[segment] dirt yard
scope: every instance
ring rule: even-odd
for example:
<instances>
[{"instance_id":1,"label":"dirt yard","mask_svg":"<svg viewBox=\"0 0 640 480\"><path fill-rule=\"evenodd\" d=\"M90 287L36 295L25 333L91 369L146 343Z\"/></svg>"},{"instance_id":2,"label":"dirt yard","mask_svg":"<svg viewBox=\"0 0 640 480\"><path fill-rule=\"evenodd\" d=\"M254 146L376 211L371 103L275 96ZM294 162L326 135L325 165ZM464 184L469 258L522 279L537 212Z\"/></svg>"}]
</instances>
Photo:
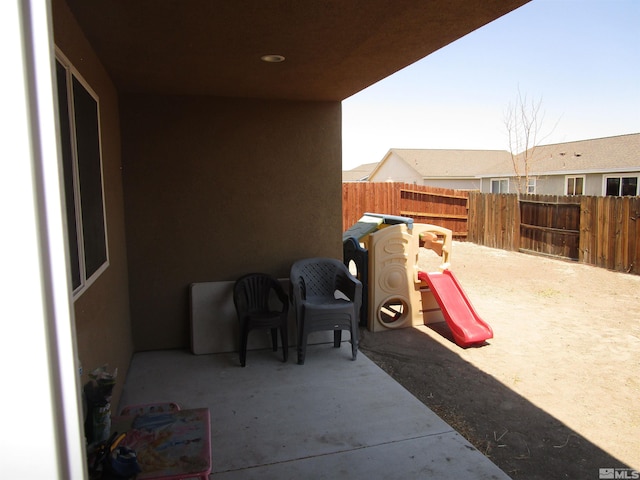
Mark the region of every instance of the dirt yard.
<instances>
[{"instance_id":1,"label":"dirt yard","mask_svg":"<svg viewBox=\"0 0 640 480\"><path fill-rule=\"evenodd\" d=\"M495 337L482 347L463 349L455 344L445 324L373 333L361 328L361 350L406 388L474 444L482 452L514 479L599 479L599 468L611 467L640 469L640 277L559 260L483 247L468 243L453 242L451 268L479 314L493 329ZM428 255L420 258L428 271L433 271Z\"/></svg>"}]
</instances>

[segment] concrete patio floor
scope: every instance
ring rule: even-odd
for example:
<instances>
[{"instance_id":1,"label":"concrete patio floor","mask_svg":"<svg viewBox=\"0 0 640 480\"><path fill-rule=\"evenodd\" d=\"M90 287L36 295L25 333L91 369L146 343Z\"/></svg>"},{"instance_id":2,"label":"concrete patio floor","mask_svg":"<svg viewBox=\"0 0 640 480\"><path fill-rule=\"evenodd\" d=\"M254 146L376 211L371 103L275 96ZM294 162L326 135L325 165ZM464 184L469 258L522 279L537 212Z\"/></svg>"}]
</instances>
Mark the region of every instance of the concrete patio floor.
<instances>
[{"instance_id":1,"label":"concrete patio floor","mask_svg":"<svg viewBox=\"0 0 640 480\"><path fill-rule=\"evenodd\" d=\"M212 478L224 480L239 479L404 479L509 479L509 477L423 404L359 351L357 361L350 361L350 345L333 350L331 343L308 346L305 366L295 364L295 350L291 348L287 364L281 361L281 351L259 350L248 351L246 368L240 368L237 353L198 355L179 350L143 352L134 356L125 385L120 405L173 401L184 409L208 407L211 415Z\"/></svg>"}]
</instances>

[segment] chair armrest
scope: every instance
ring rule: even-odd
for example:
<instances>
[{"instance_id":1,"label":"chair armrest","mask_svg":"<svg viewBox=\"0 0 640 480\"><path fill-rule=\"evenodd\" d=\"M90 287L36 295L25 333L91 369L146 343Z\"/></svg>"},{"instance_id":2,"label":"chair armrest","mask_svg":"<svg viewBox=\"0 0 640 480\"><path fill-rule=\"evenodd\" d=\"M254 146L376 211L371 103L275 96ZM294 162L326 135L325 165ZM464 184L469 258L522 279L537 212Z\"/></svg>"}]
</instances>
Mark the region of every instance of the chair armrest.
<instances>
[{"instance_id":1,"label":"chair armrest","mask_svg":"<svg viewBox=\"0 0 640 480\"><path fill-rule=\"evenodd\" d=\"M298 299L302 300L306 299L306 288L303 276L302 278L300 275L299 277L290 279L290 299L291 303L295 304Z\"/></svg>"},{"instance_id":2,"label":"chair armrest","mask_svg":"<svg viewBox=\"0 0 640 480\"><path fill-rule=\"evenodd\" d=\"M362 283L348 271L336 273L336 289L345 294L351 301L361 303Z\"/></svg>"}]
</instances>

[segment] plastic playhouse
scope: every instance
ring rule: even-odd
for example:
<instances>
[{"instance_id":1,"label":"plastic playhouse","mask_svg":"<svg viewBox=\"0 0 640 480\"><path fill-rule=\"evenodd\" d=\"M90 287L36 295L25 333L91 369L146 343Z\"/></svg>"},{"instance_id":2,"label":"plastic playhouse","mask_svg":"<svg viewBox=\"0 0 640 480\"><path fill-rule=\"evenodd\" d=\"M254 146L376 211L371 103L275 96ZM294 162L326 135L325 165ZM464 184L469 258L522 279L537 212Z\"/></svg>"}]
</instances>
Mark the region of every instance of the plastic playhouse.
<instances>
[{"instance_id":1,"label":"plastic playhouse","mask_svg":"<svg viewBox=\"0 0 640 480\"><path fill-rule=\"evenodd\" d=\"M436 225L414 223L412 218L371 213L365 213L363 217L343 234L344 263L348 266L355 265L357 275L363 284L363 306L361 312L361 325L374 332L398 328L436 323L446 321L457 344L464 347L481 344L494 336L491 327L479 317L451 269L452 231ZM418 262L420 248L431 250L440 257L440 263L435 272L419 271Z\"/></svg>"}]
</instances>

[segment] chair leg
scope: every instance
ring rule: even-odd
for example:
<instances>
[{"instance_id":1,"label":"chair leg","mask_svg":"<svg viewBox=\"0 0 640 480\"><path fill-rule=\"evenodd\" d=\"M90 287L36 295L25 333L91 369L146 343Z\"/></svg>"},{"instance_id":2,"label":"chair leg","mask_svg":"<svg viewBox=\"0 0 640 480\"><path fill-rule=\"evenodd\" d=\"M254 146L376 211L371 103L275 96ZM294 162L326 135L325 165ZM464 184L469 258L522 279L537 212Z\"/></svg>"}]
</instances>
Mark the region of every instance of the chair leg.
<instances>
[{"instance_id":1,"label":"chair leg","mask_svg":"<svg viewBox=\"0 0 640 480\"><path fill-rule=\"evenodd\" d=\"M284 325L280 327L281 340L283 351L283 362L287 363L288 359L288 334L287 327L288 326Z\"/></svg>"},{"instance_id":2,"label":"chair leg","mask_svg":"<svg viewBox=\"0 0 640 480\"><path fill-rule=\"evenodd\" d=\"M297 347L298 359L298 365L303 365L305 360L307 341L307 336L304 330L304 325L301 321L298 326L298 343Z\"/></svg>"},{"instance_id":3,"label":"chair leg","mask_svg":"<svg viewBox=\"0 0 640 480\"><path fill-rule=\"evenodd\" d=\"M339 348L341 343L342 335L342 330L341 330L337 329L339 330L334 330L334 348Z\"/></svg>"},{"instance_id":4,"label":"chair leg","mask_svg":"<svg viewBox=\"0 0 640 480\"><path fill-rule=\"evenodd\" d=\"M245 326L241 326L240 341L239 351L240 361L241 366L244 367L246 366L246 359L247 349L248 337L249 329Z\"/></svg>"},{"instance_id":5,"label":"chair leg","mask_svg":"<svg viewBox=\"0 0 640 480\"><path fill-rule=\"evenodd\" d=\"M356 326L352 325L351 328L351 336L352 356L352 360L356 360L357 353L358 349L359 339L359 332L357 324Z\"/></svg>"},{"instance_id":6,"label":"chair leg","mask_svg":"<svg viewBox=\"0 0 640 480\"><path fill-rule=\"evenodd\" d=\"M277 328L272 328L271 330L272 348L275 353L277 350Z\"/></svg>"},{"instance_id":7,"label":"chair leg","mask_svg":"<svg viewBox=\"0 0 640 480\"><path fill-rule=\"evenodd\" d=\"M298 364L302 366L305 362L306 351L307 343L307 338L305 335L298 346Z\"/></svg>"}]
</instances>

